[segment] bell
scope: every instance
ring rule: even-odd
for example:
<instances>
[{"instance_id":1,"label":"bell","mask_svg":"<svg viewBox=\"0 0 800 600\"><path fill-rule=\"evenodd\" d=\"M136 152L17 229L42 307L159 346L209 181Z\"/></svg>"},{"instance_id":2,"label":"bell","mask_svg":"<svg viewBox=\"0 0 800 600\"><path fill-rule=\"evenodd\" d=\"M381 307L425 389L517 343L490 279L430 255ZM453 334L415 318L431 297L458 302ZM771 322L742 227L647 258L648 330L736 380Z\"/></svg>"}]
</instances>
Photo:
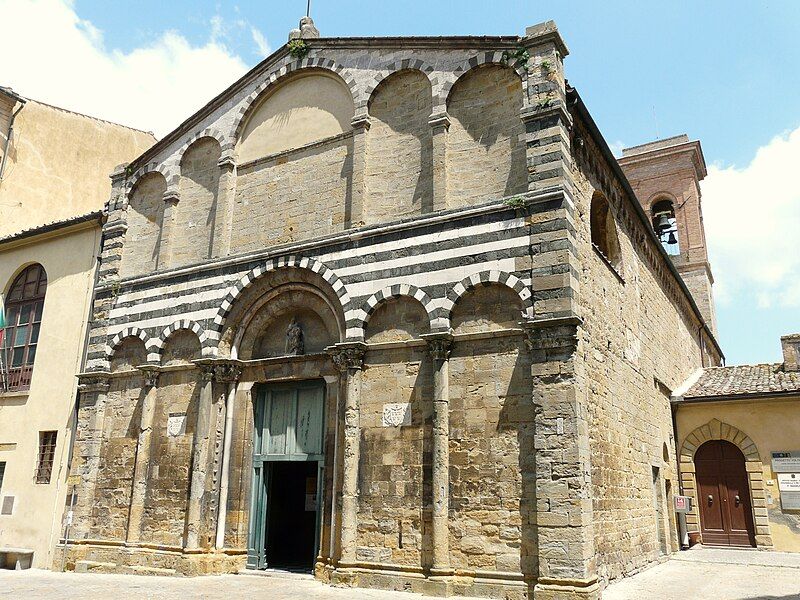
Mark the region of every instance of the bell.
<instances>
[{"instance_id":1,"label":"bell","mask_svg":"<svg viewBox=\"0 0 800 600\"><path fill-rule=\"evenodd\" d=\"M671 226L669 217L666 213L662 213L657 217L656 228L659 231L670 229Z\"/></svg>"},{"instance_id":2,"label":"bell","mask_svg":"<svg viewBox=\"0 0 800 600\"><path fill-rule=\"evenodd\" d=\"M670 231L669 234L667 241L668 244L671 245L677 244L677 240L674 231Z\"/></svg>"}]
</instances>

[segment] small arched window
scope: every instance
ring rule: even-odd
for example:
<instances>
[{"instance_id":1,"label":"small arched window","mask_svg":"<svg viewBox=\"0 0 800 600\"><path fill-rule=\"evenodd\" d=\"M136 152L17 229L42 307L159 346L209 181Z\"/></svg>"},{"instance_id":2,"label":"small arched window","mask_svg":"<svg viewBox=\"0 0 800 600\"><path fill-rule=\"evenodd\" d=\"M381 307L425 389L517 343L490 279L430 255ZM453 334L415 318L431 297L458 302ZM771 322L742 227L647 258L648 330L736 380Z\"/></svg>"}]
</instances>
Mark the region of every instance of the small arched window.
<instances>
[{"instance_id":1,"label":"small arched window","mask_svg":"<svg viewBox=\"0 0 800 600\"><path fill-rule=\"evenodd\" d=\"M44 269L41 265L35 264L28 267L14 280L6 299L2 363L5 387L9 390L27 390L30 386L32 370L37 350L44 301L47 285L47 277Z\"/></svg>"},{"instance_id":2,"label":"small arched window","mask_svg":"<svg viewBox=\"0 0 800 600\"><path fill-rule=\"evenodd\" d=\"M680 254L676 219L673 204L668 198L654 203L651 210L653 227L662 245L668 254L672 256Z\"/></svg>"},{"instance_id":3,"label":"small arched window","mask_svg":"<svg viewBox=\"0 0 800 600\"><path fill-rule=\"evenodd\" d=\"M615 222L607 200L600 193L595 193L592 199L590 211L591 241L595 247L608 261L613 267L618 268L621 262L621 252Z\"/></svg>"}]
</instances>

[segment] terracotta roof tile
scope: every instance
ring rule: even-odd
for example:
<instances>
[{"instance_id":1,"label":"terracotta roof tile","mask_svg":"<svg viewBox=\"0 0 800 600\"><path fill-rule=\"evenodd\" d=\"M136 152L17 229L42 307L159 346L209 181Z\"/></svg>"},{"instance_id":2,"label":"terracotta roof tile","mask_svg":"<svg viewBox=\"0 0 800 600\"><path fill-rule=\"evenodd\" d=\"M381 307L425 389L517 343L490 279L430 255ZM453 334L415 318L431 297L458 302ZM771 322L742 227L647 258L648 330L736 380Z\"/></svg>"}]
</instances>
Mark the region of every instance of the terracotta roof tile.
<instances>
[{"instance_id":1,"label":"terracotta roof tile","mask_svg":"<svg viewBox=\"0 0 800 600\"><path fill-rule=\"evenodd\" d=\"M722 396L740 396L792 392L800 392L800 371L785 371L781 363L769 364L743 365L734 366L706 368L698 380L683 395L684 399Z\"/></svg>"}]
</instances>

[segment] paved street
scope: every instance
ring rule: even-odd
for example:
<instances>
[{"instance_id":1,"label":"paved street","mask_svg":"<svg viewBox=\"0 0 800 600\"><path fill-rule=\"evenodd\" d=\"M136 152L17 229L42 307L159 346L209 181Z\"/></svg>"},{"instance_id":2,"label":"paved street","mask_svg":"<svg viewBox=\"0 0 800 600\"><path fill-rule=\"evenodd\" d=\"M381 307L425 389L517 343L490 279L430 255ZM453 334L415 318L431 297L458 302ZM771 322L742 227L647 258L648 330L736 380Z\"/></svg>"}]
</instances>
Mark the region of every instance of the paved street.
<instances>
[{"instance_id":1,"label":"paved street","mask_svg":"<svg viewBox=\"0 0 800 600\"><path fill-rule=\"evenodd\" d=\"M794 554L748 550L733 550L710 548L699 548L686 552L678 553L669 561L609 586L603 594L603 600L711 600L781 600L800 599L800 554Z\"/></svg>"},{"instance_id":2,"label":"paved street","mask_svg":"<svg viewBox=\"0 0 800 600\"><path fill-rule=\"evenodd\" d=\"M422 596L405 593L330 587L316 582L309 577L284 578L248 575L236 575L196 578L158 577L147 576L58 573L43 570L13 571L0 570L0 598L20 600L105 600L122 596L121 600L153 600L165 598L248 600L255 598L278 600L421 600ZM667 562L609 586L603 594L604 600L782 600L800 599L800 554L794 554L702 548L679 554Z\"/></svg>"}]
</instances>

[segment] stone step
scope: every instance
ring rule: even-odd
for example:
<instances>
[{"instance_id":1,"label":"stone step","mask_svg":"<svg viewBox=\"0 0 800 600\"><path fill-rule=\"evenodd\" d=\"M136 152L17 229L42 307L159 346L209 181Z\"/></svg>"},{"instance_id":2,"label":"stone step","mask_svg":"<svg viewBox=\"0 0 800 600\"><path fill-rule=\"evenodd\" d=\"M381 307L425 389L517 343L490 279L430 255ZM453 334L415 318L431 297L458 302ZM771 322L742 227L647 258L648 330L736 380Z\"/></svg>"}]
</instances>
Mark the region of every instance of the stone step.
<instances>
[{"instance_id":1,"label":"stone step","mask_svg":"<svg viewBox=\"0 0 800 600\"><path fill-rule=\"evenodd\" d=\"M75 573L88 573L92 572L101 573L117 573L117 564L112 562L103 562L87 560L78 560L75 565Z\"/></svg>"},{"instance_id":2,"label":"stone step","mask_svg":"<svg viewBox=\"0 0 800 600\"><path fill-rule=\"evenodd\" d=\"M305 572L298 572L279 569L266 569L262 570L250 569L242 569L237 573L240 575L245 575L261 577L271 577L283 579L306 580L313 580L314 578L313 574Z\"/></svg>"},{"instance_id":3,"label":"stone step","mask_svg":"<svg viewBox=\"0 0 800 600\"><path fill-rule=\"evenodd\" d=\"M178 574L177 569L167 568L162 568L143 566L137 566L121 566L117 572L123 574L141 575L164 576L177 576Z\"/></svg>"}]
</instances>

